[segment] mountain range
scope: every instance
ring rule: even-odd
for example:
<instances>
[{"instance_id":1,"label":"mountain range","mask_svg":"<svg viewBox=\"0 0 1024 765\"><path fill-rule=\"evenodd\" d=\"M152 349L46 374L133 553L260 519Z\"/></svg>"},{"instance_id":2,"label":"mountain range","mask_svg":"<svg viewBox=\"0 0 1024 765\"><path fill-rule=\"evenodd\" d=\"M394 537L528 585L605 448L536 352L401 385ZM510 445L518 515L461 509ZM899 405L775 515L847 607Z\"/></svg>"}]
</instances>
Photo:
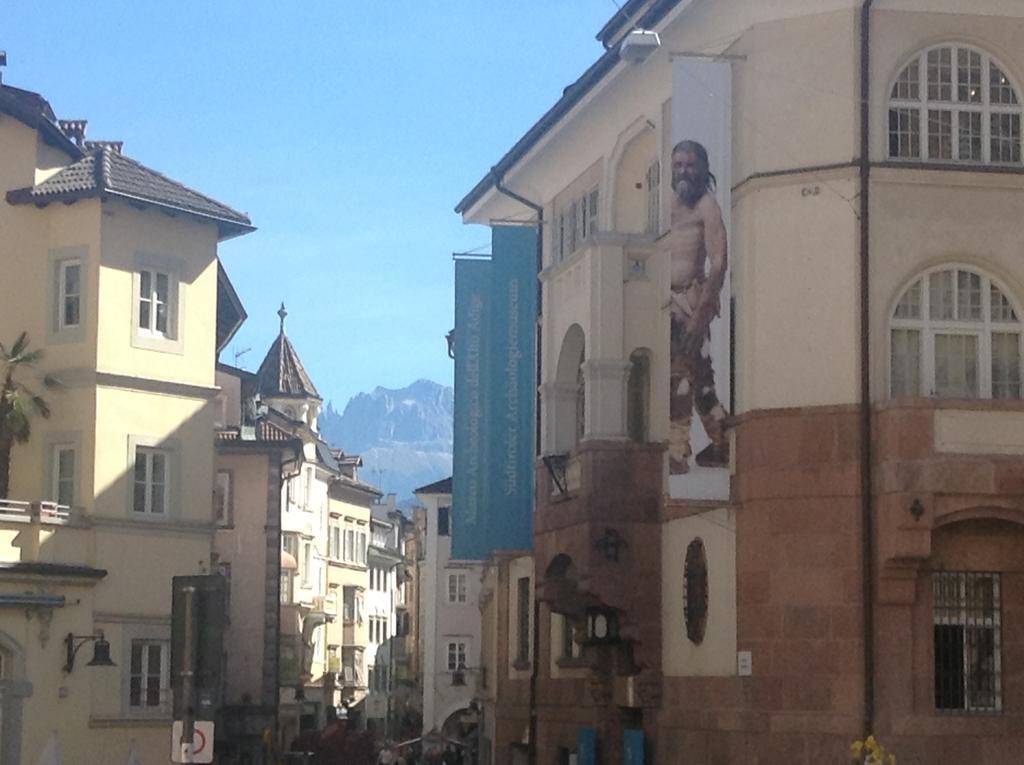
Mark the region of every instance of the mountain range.
<instances>
[{"instance_id":1,"label":"mountain range","mask_svg":"<svg viewBox=\"0 0 1024 765\"><path fill-rule=\"evenodd\" d=\"M360 477L387 493L395 493L399 506L408 507L415 503L413 489L451 475L453 439L453 389L423 378L402 389L375 388L372 392L356 394L339 413L329 401L318 420L320 433L327 442L349 454L359 454L363 460Z\"/></svg>"}]
</instances>

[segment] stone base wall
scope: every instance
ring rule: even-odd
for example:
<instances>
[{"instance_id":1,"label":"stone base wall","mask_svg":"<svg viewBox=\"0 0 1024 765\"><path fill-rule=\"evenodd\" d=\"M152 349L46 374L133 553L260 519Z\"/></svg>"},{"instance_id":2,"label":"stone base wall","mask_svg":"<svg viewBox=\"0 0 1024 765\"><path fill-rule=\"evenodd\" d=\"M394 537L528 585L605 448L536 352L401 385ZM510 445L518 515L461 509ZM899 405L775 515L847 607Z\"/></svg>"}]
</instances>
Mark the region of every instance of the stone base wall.
<instances>
[{"instance_id":1,"label":"stone base wall","mask_svg":"<svg viewBox=\"0 0 1024 765\"><path fill-rule=\"evenodd\" d=\"M660 688L642 709L624 709L615 685L598 670L585 682L549 679L543 671L539 690L538 763L557 763L559 747L574 748L579 726L596 727L605 762L618 762L622 728L642 725L649 735L650 761L659 765L729 763L804 765L847 762L850 744L863 735L865 680L859 411L852 406L751 412L737 422L732 506L736 509L737 649L752 653L751 677L673 677L660 675L661 630L659 526L650 521L650 492L635 493L639 475L650 481L662 456L620 445L618 468L613 445L601 445L599 456L582 453L581 486L561 501L539 498L535 556L542 589L544 567L560 552L571 555L583 588L625 609L638 668ZM1024 545L1024 454L957 453L949 421L971 436L970 411L999 411L999 403L913 401L882 404L873 415L873 461L875 717L872 731L901 764L951 762L1020 763L1024 747ZM1002 711L986 715L935 711L932 581L935 570L1002 572ZM618 568L593 553L594 538L614 520L612 506L627 506L617 524L630 543ZM702 511L701 506L667 501L659 492L659 520ZM595 662L605 668L622 665L605 659Z\"/></svg>"}]
</instances>

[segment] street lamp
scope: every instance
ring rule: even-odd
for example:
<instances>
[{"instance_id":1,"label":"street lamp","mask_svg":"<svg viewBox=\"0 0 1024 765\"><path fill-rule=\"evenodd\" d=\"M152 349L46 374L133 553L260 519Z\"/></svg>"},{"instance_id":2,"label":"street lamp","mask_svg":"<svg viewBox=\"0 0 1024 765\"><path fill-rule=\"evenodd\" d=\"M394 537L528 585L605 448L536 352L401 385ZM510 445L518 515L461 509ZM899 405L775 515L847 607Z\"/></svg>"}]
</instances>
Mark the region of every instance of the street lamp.
<instances>
[{"instance_id":1,"label":"street lamp","mask_svg":"<svg viewBox=\"0 0 1024 765\"><path fill-rule=\"evenodd\" d=\"M618 612L612 608L594 606L586 609L586 643L593 645L603 645L618 642L619 638Z\"/></svg>"},{"instance_id":2,"label":"street lamp","mask_svg":"<svg viewBox=\"0 0 1024 765\"><path fill-rule=\"evenodd\" d=\"M104 637L102 630L95 635L79 636L69 633L64 640L66 648L66 661L62 671L66 673L72 673L75 658L78 652L86 643L95 641L94 654L86 666L116 666L110 656L110 644Z\"/></svg>"}]
</instances>

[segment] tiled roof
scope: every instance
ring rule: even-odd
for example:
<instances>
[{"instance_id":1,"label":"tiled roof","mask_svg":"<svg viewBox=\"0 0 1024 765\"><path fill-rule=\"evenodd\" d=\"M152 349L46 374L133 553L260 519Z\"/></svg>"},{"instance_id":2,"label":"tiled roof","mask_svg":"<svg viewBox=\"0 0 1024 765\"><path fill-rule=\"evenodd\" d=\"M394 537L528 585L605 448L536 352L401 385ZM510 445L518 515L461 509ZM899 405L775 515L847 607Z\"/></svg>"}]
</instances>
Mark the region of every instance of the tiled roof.
<instances>
[{"instance_id":1,"label":"tiled roof","mask_svg":"<svg viewBox=\"0 0 1024 765\"><path fill-rule=\"evenodd\" d=\"M270 348L257 373L257 391L264 397L287 396L321 398L305 369L297 353L282 329L278 337Z\"/></svg>"},{"instance_id":2,"label":"tiled roof","mask_svg":"<svg viewBox=\"0 0 1024 765\"><path fill-rule=\"evenodd\" d=\"M414 489L414 493L419 494L452 494L452 476L439 481Z\"/></svg>"},{"instance_id":3,"label":"tiled roof","mask_svg":"<svg viewBox=\"0 0 1024 765\"><path fill-rule=\"evenodd\" d=\"M7 85L0 85L0 113L6 114L39 131L46 143L61 149L72 158L82 157L82 150L62 132L57 124L56 117L49 103L40 94Z\"/></svg>"},{"instance_id":4,"label":"tiled roof","mask_svg":"<svg viewBox=\"0 0 1024 765\"><path fill-rule=\"evenodd\" d=\"M383 496L383 492L378 488L364 481L347 476L343 474L336 479L339 483L374 495L379 497Z\"/></svg>"},{"instance_id":5,"label":"tiled roof","mask_svg":"<svg viewBox=\"0 0 1024 765\"><path fill-rule=\"evenodd\" d=\"M225 205L159 173L117 152L111 146L107 145L88 154L37 185L8 192L7 199L12 204L45 204L55 201L68 201L99 196L112 196L152 204L162 208L197 216L217 223L223 236L231 236L254 230L249 217Z\"/></svg>"}]
</instances>

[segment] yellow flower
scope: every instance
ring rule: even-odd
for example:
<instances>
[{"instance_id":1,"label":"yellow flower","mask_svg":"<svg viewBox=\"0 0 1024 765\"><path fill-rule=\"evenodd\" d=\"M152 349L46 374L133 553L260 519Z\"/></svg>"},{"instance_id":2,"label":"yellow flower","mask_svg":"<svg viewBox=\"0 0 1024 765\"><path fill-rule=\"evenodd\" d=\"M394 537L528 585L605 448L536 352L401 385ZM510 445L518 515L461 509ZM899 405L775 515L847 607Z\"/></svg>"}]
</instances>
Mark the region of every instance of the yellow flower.
<instances>
[{"instance_id":1,"label":"yellow flower","mask_svg":"<svg viewBox=\"0 0 1024 765\"><path fill-rule=\"evenodd\" d=\"M851 758L858 759L862 757L864 748L864 743L858 740L851 744L850 751Z\"/></svg>"},{"instance_id":2,"label":"yellow flower","mask_svg":"<svg viewBox=\"0 0 1024 765\"><path fill-rule=\"evenodd\" d=\"M869 734L869 737L865 740L864 744L868 750L873 752L877 750L878 745L874 736Z\"/></svg>"},{"instance_id":3,"label":"yellow flower","mask_svg":"<svg viewBox=\"0 0 1024 765\"><path fill-rule=\"evenodd\" d=\"M896 758L895 754L890 754L888 760L888 765L896 765Z\"/></svg>"}]
</instances>

